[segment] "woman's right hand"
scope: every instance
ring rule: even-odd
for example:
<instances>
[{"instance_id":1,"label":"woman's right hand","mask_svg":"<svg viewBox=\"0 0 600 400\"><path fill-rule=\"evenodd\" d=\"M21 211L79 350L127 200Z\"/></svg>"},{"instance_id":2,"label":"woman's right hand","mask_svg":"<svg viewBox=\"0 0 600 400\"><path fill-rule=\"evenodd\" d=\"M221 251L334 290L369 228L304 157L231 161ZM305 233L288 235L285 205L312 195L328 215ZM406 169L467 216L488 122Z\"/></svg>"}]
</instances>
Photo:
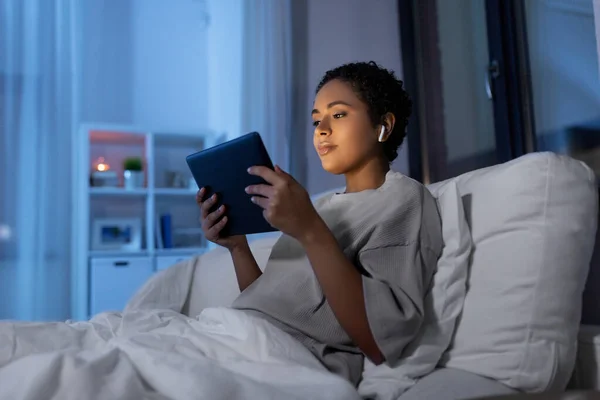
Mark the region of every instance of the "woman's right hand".
<instances>
[{"instance_id":1,"label":"woman's right hand","mask_svg":"<svg viewBox=\"0 0 600 400\"><path fill-rule=\"evenodd\" d=\"M228 219L225 213L225 206L221 205L219 208L212 212L209 211L217 202L217 195L215 194L204 200L206 189L202 188L197 192L196 201L200 208L201 212L200 222L205 237L209 241L226 248L231 252L243 246L248 246L246 236L242 235L224 237L220 237L220 233L227 223Z\"/></svg>"}]
</instances>

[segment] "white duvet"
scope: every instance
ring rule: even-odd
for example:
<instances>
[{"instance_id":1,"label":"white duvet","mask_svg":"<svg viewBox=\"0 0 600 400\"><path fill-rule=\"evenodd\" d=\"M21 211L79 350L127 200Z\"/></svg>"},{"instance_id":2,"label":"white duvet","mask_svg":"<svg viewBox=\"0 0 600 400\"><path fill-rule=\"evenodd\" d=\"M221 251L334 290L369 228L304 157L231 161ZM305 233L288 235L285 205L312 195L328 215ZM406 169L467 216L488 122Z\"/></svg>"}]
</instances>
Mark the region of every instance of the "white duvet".
<instances>
[{"instance_id":1,"label":"white duvet","mask_svg":"<svg viewBox=\"0 0 600 400\"><path fill-rule=\"evenodd\" d=\"M361 399L349 382L328 372L310 352L288 335L268 323L246 315L239 311L221 307L207 308L194 318L179 313L188 296L189 285L181 277L192 278L192 269L171 281L171 290L149 285L132 301L124 313L101 313L87 322L43 323L0 322L0 399L21 400L71 399L76 400L109 399L228 399L303 399Z\"/></svg>"}]
</instances>

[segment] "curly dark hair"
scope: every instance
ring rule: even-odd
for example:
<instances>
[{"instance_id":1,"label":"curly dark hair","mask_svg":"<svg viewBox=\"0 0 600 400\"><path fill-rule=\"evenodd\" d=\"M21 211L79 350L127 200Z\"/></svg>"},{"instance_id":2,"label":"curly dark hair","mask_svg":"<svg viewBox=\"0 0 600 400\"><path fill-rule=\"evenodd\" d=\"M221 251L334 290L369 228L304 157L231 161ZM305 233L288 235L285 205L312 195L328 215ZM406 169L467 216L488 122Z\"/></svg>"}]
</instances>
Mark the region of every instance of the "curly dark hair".
<instances>
[{"instance_id":1,"label":"curly dark hair","mask_svg":"<svg viewBox=\"0 0 600 400\"><path fill-rule=\"evenodd\" d=\"M373 61L368 62L359 62L346 64L333 69L326 72L317 87L316 94L327 83L336 79L350 84L357 96L367 105L370 118L374 126L383 122L383 118L386 113L392 113L396 120L393 129L388 138L383 144L384 153L390 164L397 156L399 147L403 142L406 135L406 129L412 110L412 102L408 94L404 89L403 81L397 79L393 71L383 68Z\"/></svg>"}]
</instances>

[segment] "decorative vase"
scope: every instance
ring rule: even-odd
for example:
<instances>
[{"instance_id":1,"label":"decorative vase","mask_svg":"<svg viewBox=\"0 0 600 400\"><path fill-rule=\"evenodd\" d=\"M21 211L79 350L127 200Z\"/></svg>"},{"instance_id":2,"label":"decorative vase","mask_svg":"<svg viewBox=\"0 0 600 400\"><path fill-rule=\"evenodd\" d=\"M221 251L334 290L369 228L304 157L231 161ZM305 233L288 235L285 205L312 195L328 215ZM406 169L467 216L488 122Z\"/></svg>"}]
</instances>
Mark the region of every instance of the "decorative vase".
<instances>
[{"instance_id":1,"label":"decorative vase","mask_svg":"<svg viewBox=\"0 0 600 400\"><path fill-rule=\"evenodd\" d=\"M124 188L127 190L132 190L143 187L144 180L144 176L143 171L139 171L125 170L124 173Z\"/></svg>"}]
</instances>

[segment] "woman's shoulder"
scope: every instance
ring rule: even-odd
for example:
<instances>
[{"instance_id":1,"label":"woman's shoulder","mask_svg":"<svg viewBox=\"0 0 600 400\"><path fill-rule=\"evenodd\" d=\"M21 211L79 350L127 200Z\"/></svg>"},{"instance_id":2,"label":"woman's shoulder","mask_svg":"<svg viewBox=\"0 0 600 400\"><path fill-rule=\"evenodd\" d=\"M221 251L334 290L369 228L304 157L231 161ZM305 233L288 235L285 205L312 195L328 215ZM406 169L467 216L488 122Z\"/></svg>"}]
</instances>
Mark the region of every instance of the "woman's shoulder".
<instances>
[{"instance_id":1,"label":"woman's shoulder","mask_svg":"<svg viewBox=\"0 0 600 400\"><path fill-rule=\"evenodd\" d=\"M386 182L378 192L379 201L384 203L392 208L401 209L406 209L407 206L421 206L434 200L432 195L426 187L421 183L399 172L391 171L386 176Z\"/></svg>"},{"instance_id":2,"label":"woman's shoulder","mask_svg":"<svg viewBox=\"0 0 600 400\"><path fill-rule=\"evenodd\" d=\"M354 193L343 194L343 190L333 190L312 199L317 210L336 209L347 209L353 211L361 208L366 215L371 211L393 218L400 218L405 217L406 213L420 212L421 208L435 207L435 201L427 188L419 182L399 172L389 171L386 175L386 179L383 185L376 189Z\"/></svg>"},{"instance_id":3,"label":"woman's shoulder","mask_svg":"<svg viewBox=\"0 0 600 400\"><path fill-rule=\"evenodd\" d=\"M314 206L317 210L323 207L328 204L331 199L336 193L335 191L331 191L329 192L320 194L312 197L311 200Z\"/></svg>"},{"instance_id":4,"label":"woman's shoulder","mask_svg":"<svg viewBox=\"0 0 600 400\"><path fill-rule=\"evenodd\" d=\"M421 183L407 176L394 171L387 176L385 186L378 194L377 198L374 202L378 211L374 218L375 223L371 237L365 247L369 248L376 247L374 243L379 246L383 240L387 245L416 243L421 237L423 227L431 228L437 231L441 222L436 200L428 189Z\"/></svg>"}]
</instances>

